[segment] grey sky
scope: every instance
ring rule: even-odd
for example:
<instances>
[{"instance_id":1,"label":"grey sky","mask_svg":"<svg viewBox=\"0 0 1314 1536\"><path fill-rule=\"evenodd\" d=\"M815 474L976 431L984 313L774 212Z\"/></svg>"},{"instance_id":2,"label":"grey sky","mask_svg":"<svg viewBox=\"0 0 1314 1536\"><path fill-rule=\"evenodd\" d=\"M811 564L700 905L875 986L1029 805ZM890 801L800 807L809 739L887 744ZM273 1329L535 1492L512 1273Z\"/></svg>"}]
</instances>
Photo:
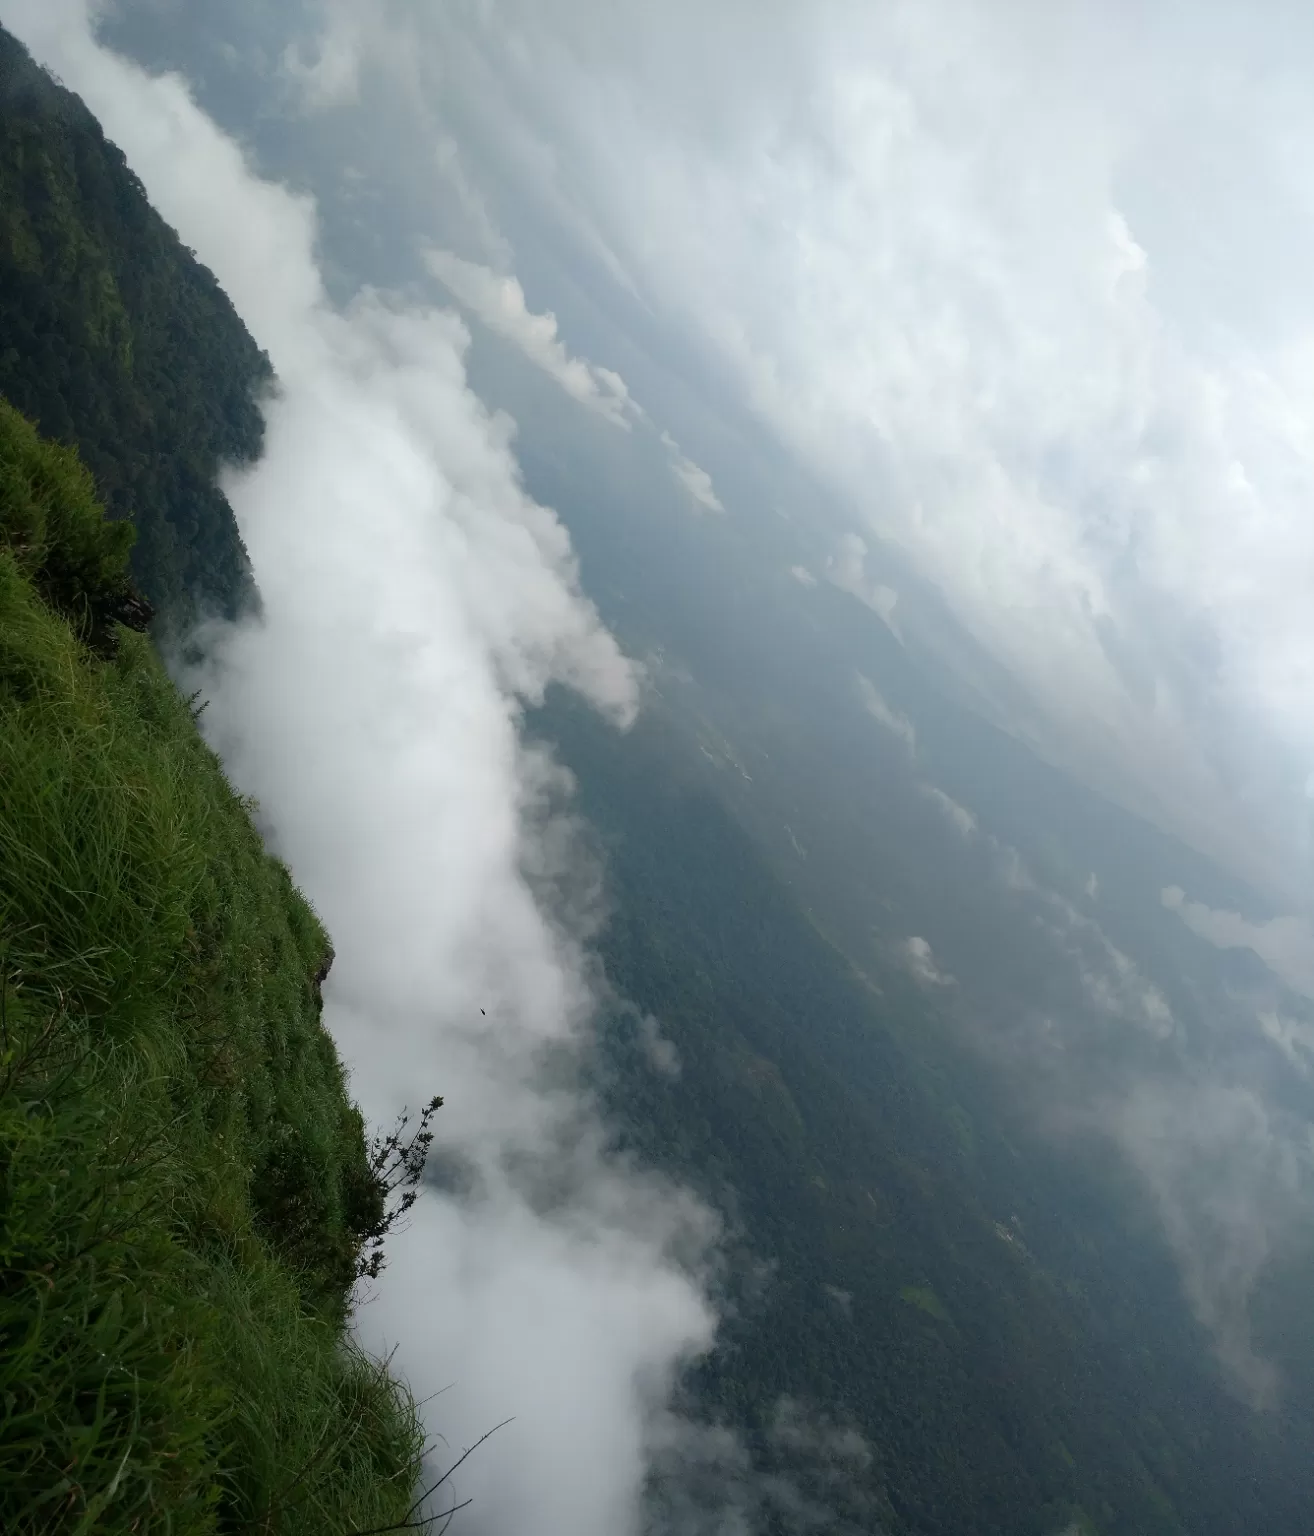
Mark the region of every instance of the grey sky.
<instances>
[{"instance_id":1,"label":"grey sky","mask_svg":"<svg viewBox=\"0 0 1314 1536\"><path fill-rule=\"evenodd\" d=\"M939 592L976 642L1007 668L1031 703L1025 728L1040 749L1145 813L1294 895L1303 887L1305 782L1314 764L1314 644L1306 594L1314 561L1309 413L1314 307L1303 278L1314 243L1314 200L1306 176L1314 122L1301 90L1311 33L1294 8L1179 8L852 4L690 7L531 5L324 5L318 42L304 28L285 68L306 112L347 116L386 87L413 100L416 158L442 210L444 240L468 260L516 274L531 312L554 312L567 350L615 373L659 421L684 398L775 438L830 492L839 521L892 549Z\"/></svg>"}]
</instances>

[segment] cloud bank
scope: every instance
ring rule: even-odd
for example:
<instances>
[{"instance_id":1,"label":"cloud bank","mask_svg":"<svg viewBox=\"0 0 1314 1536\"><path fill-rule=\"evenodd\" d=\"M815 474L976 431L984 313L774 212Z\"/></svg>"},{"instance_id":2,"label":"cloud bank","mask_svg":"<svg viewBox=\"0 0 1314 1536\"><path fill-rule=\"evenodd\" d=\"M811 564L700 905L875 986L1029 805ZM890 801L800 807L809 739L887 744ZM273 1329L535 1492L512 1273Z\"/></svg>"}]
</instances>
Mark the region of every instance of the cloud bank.
<instances>
[{"instance_id":1,"label":"cloud bank","mask_svg":"<svg viewBox=\"0 0 1314 1536\"><path fill-rule=\"evenodd\" d=\"M276 367L264 459L226 483L265 598L262 619L210 634L207 724L235 784L258 797L267 833L323 916L337 944L325 1011L367 1115L387 1123L400 1106L443 1092L433 1160L443 1182L423 1199L360 1326L367 1342L400 1344L399 1362L420 1397L451 1385L427 1413L457 1449L505 1417L516 1419L461 1472L465 1531L607 1536L636 1528L638 1502L674 1372L710 1342L715 1319L691 1274L714 1235L710 1218L690 1199L613 1157L571 1071L591 1010L584 949L593 893L572 852L563 772L519 740L519 712L554 680L573 686L622 725L636 709L635 675L579 590L567 535L553 514L525 497L510 449L511 423L485 411L465 383L466 333L454 316L363 293L344 311L328 303L315 262L313 206L254 175L173 77L151 79L94 44L81 6L10 0L3 17L89 103L168 219L213 269Z\"/></svg>"}]
</instances>

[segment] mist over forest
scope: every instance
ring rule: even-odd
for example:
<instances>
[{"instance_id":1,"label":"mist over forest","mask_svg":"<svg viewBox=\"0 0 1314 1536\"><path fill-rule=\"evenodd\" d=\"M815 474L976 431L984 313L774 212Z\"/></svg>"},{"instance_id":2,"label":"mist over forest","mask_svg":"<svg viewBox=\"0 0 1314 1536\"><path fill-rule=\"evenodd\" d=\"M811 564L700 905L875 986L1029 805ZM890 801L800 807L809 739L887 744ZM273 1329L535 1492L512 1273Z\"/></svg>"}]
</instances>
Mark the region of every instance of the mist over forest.
<instances>
[{"instance_id":1,"label":"mist over forest","mask_svg":"<svg viewBox=\"0 0 1314 1536\"><path fill-rule=\"evenodd\" d=\"M705 4L380 0L0 0L0 865L0 1143L4 1148L0 1522L13 1531L443 1531L459 1536L761 1536L821 1532L930 1536L1295 1536L1314 1527L1314 931L1309 892L1314 761L1314 524L1311 23L1298 7L978 4Z\"/></svg>"}]
</instances>

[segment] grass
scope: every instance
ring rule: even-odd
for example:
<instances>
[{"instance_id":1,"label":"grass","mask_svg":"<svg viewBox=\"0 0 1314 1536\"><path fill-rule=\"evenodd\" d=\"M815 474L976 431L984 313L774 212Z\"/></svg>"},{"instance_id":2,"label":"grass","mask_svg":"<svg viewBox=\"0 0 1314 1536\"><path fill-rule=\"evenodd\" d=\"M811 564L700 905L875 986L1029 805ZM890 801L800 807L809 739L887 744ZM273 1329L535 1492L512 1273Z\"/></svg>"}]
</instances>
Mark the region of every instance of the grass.
<instances>
[{"instance_id":1,"label":"grass","mask_svg":"<svg viewBox=\"0 0 1314 1536\"><path fill-rule=\"evenodd\" d=\"M363 1241L379 1225L385 1198L332 1041L321 1026L317 976L329 953L327 936L281 865L269 855L146 640L109 622L126 591L124 525L106 523L75 455L41 441L27 422L0 401L0 1528L7 1532L349 1533L405 1520L419 1469L423 1437L413 1402L384 1366L353 1347L346 1324Z\"/></svg>"}]
</instances>

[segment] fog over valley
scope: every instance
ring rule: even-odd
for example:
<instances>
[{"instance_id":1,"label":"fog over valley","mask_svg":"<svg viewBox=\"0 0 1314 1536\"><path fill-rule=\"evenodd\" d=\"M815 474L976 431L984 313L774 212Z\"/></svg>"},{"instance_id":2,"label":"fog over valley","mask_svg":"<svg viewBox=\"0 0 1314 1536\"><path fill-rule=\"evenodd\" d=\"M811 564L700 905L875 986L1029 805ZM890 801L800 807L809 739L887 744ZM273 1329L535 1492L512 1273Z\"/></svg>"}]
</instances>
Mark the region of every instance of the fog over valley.
<instances>
[{"instance_id":1,"label":"fog over valley","mask_svg":"<svg viewBox=\"0 0 1314 1536\"><path fill-rule=\"evenodd\" d=\"M218 466L259 599L231 612L202 593L163 656L232 784L332 938L322 1013L368 1127L442 1096L418 1198L355 1293L351 1336L394 1369L421 1407L430 1484L493 1429L417 1514L453 1514L453 1536L767 1536L771 1533L1290 1536L1314 1528L1314 1207L1314 605L1313 21L1296 5L779 4L489 0L0 0L0 22L94 115L181 244L211 272L270 364L259 456Z\"/></svg>"}]
</instances>

